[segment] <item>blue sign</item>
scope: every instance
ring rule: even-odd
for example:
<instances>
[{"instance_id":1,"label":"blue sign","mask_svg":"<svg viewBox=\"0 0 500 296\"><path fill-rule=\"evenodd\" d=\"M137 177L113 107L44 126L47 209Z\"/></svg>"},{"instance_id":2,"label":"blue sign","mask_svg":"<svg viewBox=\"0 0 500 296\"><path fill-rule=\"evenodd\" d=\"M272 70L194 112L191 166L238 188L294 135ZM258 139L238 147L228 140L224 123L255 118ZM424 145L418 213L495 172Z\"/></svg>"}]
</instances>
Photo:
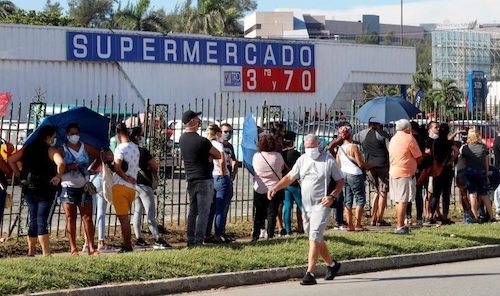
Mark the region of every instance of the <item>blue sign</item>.
<instances>
[{"instance_id":1,"label":"blue sign","mask_svg":"<svg viewBox=\"0 0 500 296\"><path fill-rule=\"evenodd\" d=\"M67 32L67 60L72 61L134 62L143 62L177 64L191 64L208 65L269 67L294 68L314 68L315 62L314 44L266 42L255 40L238 40L192 37L176 37L152 35L135 35L81 32Z\"/></svg>"},{"instance_id":2,"label":"blue sign","mask_svg":"<svg viewBox=\"0 0 500 296\"><path fill-rule=\"evenodd\" d=\"M485 109L486 98L488 93L487 80L485 76L483 71L470 71L468 74L468 106L469 112L483 112Z\"/></svg>"},{"instance_id":3,"label":"blue sign","mask_svg":"<svg viewBox=\"0 0 500 296\"><path fill-rule=\"evenodd\" d=\"M241 82L241 72L239 71L224 71L223 75L224 77L224 86L236 87L240 87L242 85Z\"/></svg>"}]
</instances>

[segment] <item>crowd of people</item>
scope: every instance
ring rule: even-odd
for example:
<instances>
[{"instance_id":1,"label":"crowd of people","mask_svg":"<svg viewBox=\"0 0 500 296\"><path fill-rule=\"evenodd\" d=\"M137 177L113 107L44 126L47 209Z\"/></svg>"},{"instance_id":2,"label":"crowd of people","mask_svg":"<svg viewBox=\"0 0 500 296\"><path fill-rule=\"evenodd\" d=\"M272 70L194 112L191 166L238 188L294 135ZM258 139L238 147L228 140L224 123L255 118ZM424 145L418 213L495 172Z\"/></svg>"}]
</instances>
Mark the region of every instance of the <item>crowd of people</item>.
<instances>
[{"instance_id":1,"label":"crowd of people","mask_svg":"<svg viewBox=\"0 0 500 296\"><path fill-rule=\"evenodd\" d=\"M301 283L306 285L316 283L314 273L318 256L322 256L327 266L327 280L333 279L340 268L340 263L334 260L327 250L323 235L334 207L337 228L349 231L367 231L367 226L394 226L395 234L408 234L412 225L423 226L452 224L449 213L453 179L458 189L465 223L482 223L496 220L489 192L496 189L500 181L498 169L490 165L489 152L476 128L451 132L447 123L431 122L425 126L403 119L396 122L394 135L389 135L378 122L370 122L367 128L355 134L349 122L342 122L337 131L338 136L325 147L320 147L321 139L312 133L304 137L305 154L301 154L295 147L296 134L278 123L268 132L261 130L258 139L258 149L251 164L254 170L253 223L252 240L292 235L292 204L296 204L297 223L296 232L307 235L310 241L308 269ZM124 123L116 127L117 148L100 150L80 140L79 124L71 123L67 127L63 146L56 148L56 127L46 126L39 129L34 141L8 157L8 165L0 163L0 169L7 175L12 173L22 181L24 197L29 209L28 255L34 257L37 241L41 244L43 255L50 255L48 225L49 212L56 195L66 215L66 231L72 255L79 255L79 249L76 244L76 220L78 209L84 226L85 244L82 250L92 256L110 250L105 241L105 216L108 203L112 203L121 225L123 243L120 252L133 252L132 235L133 228L136 247L150 246L141 232L144 214L153 238L154 249L167 249L171 247L160 235L156 219L155 194L158 165L149 151L142 146L144 135L141 127L129 129ZM234 240L226 234L227 217L233 195L233 183L238 173L238 164L231 141L233 130L231 124L209 125L203 138L198 132L201 124L200 113L189 110L182 114L184 131L179 141L181 154L183 158L189 198L189 209L187 223L187 246L229 243ZM383 219L389 196L396 206L396 220L389 222ZM113 171L111 192L106 192L105 181L107 168ZM369 225L363 225L363 217L368 201L371 206ZM496 218L499 219L500 189L494 195L497 206ZM94 245L94 224L92 220L95 211L98 243ZM371 201L367 191L366 181L374 193ZM133 205L132 228L128 217ZM413 219L413 204L416 209L416 220Z\"/></svg>"}]
</instances>

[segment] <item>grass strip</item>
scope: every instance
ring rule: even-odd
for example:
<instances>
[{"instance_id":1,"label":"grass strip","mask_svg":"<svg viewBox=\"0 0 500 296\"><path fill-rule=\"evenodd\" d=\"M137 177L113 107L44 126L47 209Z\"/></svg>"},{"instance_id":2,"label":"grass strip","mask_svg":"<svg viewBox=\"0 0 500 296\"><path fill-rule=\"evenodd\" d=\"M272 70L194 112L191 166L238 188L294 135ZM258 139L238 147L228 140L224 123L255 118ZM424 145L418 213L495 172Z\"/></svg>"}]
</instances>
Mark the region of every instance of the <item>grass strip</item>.
<instances>
[{"instance_id":1,"label":"grass strip","mask_svg":"<svg viewBox=\"0 0 500 296\"><path fill-rule=\"evenodd\" d=\"M83 256L74 257L70 256L39 257L31 258L24 257L0 259L0 295L25 293L41 291L85 287L113 283L182 277L188 276L299 265L307 264L308 239L303 236L299 236L249 243L237 243L221 246L208 246L193 248L184 248L165 251L138 252L125 254L105 255L97 257ZM404 236L385 231L374 231L353 233L349 232L331 231L327 232L326 238L331 252L337 260L385 256L460 248L500 243L500 224L468 225L457 224L445 227L415 229L410 235Z\"/></svg>"}]
</instances>

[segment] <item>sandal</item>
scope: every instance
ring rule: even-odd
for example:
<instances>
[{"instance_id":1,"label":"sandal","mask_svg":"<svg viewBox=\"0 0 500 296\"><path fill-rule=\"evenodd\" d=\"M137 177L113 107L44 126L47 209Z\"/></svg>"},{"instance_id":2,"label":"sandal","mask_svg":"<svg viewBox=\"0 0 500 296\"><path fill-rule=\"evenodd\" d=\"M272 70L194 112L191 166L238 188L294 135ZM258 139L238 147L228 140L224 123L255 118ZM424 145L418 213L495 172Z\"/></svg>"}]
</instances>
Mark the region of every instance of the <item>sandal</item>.
<instances>
[{"instance_id":1,"label":"sandal","mask_svg":"<svg viewBox=\"0 0 500 296\"><path fill-rule=\"evenodd\" d=\"M363 227L356 227L355 230L357 232L368 231L368 229Z\"/></svg>"},{"instance_id":2,"label":"sandal","mask_svg":"<svg viewBox=\"0 0 500 296\"><path fill-rule=\"evenodd\" d=\"M71 252L71 256L79 256L79 251L75 249L76 250L72 250Z\"/></svg>"}]
</instances>

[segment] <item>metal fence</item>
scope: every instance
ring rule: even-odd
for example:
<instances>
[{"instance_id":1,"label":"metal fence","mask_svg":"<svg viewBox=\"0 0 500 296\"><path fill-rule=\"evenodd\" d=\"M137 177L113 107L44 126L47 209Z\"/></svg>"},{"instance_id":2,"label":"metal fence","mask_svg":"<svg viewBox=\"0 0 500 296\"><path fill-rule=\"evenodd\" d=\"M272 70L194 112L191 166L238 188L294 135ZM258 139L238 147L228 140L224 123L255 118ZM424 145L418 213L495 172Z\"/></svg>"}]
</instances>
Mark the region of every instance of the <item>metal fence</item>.
<instances>
[{"instance_id":1,"label":"metal fence","mask_svg":"<svg viewBox=\"0 0 500 296\"><path fill-rule=\"evenodd\" d=\"M331 110L328 106L321 104L306 108L298 107L294 110L289 110L276 106L261 104L254 104L247 101L236 99L227 94L215 94L210 99L195 99L183 105L167 104L150 104L146 101L146 107L122 104L119 99L112 96L99 97L94 100L76 101L72 104L51 104L39 101L29 103L29 110L26 115L22 113L23 108L21 104L10 106L10 113L0 119L0 131L2 139L2 157L6 157L5 152L6 142L12 143L19 150L28 134L34 130L45 116L63 112L74 106L85 106L109 118L111 123L108 131L111 140L114 136L113 131L117 122L124 122L130 126L142 126L145 132L146 146L156 158L160 166L160 186L156 189L157 203L157 219L159 224L168 228L168 224L183 225L187 218L188 200L183 165L178 146L178 140L182 132L182 125L179 118L183 111L190 109L202 112L202 125L199 131L202 136L209 123L229 123L233 126L234 134L232 141L240 167L234 187L234 196L232 200L228 219L230 223L238 221L250 221L253 210L253 178L241 164L242 156L241 144L244 118L251 112L257 120L257 124L266 130L271 130L276 123L282 123L286 129L295 131L297 135L296 147L303 151L302 140L305 134L316 133L324 146L336 137L336 132L339 122L350 119L355 132L367 127L351 117L360 104L353 101L351 110ZM453 128L477 125L484 131L484 137L490 146L496 133L500 111L497 107L471 113L457 113L451 116L446 110L429 110L418 122L424 124L432 119L445 120L454 124ZM0 227L2 237L25 235L27 230L27 210L22 199L21 189L14 181L7 189L14 198L13 206L5 210ZM57 236L64 236L65 221L63 209L54 201L50 223L50 231ZM106 221L108 235L115 235L119 224L112 206L108 205ZM452 204L456 205L456 191L452 198ZM392 127L389 125L385 127L390 131Z\"/></svg>"}]
</instances>

